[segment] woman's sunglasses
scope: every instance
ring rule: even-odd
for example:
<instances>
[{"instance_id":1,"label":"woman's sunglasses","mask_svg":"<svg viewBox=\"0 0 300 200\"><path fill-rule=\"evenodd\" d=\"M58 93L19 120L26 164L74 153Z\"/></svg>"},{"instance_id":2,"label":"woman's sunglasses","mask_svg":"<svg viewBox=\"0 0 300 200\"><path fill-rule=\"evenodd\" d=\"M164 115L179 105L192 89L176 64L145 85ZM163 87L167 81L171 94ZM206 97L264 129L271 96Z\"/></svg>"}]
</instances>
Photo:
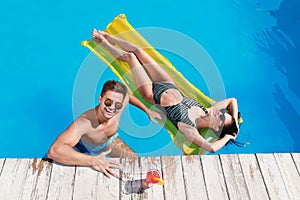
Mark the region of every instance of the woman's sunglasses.
<instances>
[{"instance_id":1,"label":"woman's sunglasses","mask_svg":"<svg viewBox=\"0 0 300 200\"><path fill-rule=\"evenodd\" d=\"M104 101L104 105L108 107L111 107L109 106L113 105L114 101L108 98ZM123 104L120 102L115 102L114 106L116 110L120 110L122 108Z\"/></svg>"},{"instance_id":2,"label":"woman's sunglasses","mask_svg":"<svg viewBox=\"0 0 300 200\"><path fill-rule=\"evenodd\" d=\"M223 124L225 122L226 116L225 118L226 109L224 108L225 109L221 109L220 112L223 113L219 116Z\"/></svg>"},{"instance_id":3,"label":"woman's sunglasses","mask_svg":"<svg viewBox=\"0 0 300 200\"><path fill-rule=\"evenodd\" d=\"M220 117L220 119L222 122L219 129L222 130L223 127L225 122L226 116L225 118L226 109L225 108L220 110L221 114L219 117Z\"/></svg>"}]
</instances>

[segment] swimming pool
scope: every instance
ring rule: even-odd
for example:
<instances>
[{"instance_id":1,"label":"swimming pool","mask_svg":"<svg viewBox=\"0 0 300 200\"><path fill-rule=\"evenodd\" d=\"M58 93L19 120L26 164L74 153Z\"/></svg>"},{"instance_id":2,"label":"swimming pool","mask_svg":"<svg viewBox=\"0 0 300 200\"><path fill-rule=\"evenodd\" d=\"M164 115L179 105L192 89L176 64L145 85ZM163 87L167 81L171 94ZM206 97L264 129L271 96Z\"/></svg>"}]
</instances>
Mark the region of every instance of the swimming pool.
<instances>
[{"instance_id":1,"label":"swimming pool","mask_svg":"<svg viewBox=\"0 0 300 200\"><path fill-rule=\"evenodd\" d=\"M254 2L250 1L226 1L222 2L212 1L204 3L191 3L152 0L141 5L131 2L100 3L95 1L92 7L104 9L91 10L91 6L69 1L55 4L39 3L1 2L0 10L2 47L0 56L1 70L0 76L1 92L0 133L2 139L0 143L0 157L40 157L44 155L53 141L73 120L81 112L94 106L102 85L108 79L116 78L106 65L78 43L85 39L89 39L92 28L104 29L108 22L121 13L125 13L131 24L140 29L147 40L172 62L182 74L209 96L214 95L215 101L224 96L213 92L221 87L225 89L225 97L237 97L244 121L238 140L251 142L245 149L229 145L217 153L295 152L300 152L300 137L298 133L300 118L300 93L298 77L300 32L299 13L300 3L294 0ZM151 124L146 115L135 108L129 106L122 117L119 132L121 137L140 155L177 155L181 153L172 143L167 132L158 125ZM184 56L199 53L185 47L183 41L162 34L155 38L151 30L157 29L170 30L191 39L201 46L216 66L221 78L221 86L219 82L207 84L207 74L199 73L200 69ZM155 16L152 9L157 9Z\"/></svg>"}]
</instances>

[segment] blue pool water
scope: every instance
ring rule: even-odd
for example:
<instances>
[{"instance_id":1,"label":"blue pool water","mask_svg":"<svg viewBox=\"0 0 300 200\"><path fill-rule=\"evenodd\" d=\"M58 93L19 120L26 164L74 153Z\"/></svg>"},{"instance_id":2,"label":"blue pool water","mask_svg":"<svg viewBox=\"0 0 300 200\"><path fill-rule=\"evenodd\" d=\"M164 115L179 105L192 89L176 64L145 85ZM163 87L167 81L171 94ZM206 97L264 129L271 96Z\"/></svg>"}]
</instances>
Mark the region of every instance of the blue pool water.
<instances>
[{"instance_id":1,"label":"blue pool water","mask_svg":"<svg viewBox=\"0 0 300 200\"><path fill-rule=\"evenodd\" d=\"M215 0L204 3L194 2L152 0L147 2L133 1L102 2L96 1L87 5L73 1L37 3L33 1L0 1L1 36L0 61L0 84L1 88L0 99L1 106L0 117L0 157L40 157L44 155L55 138L82 112L95 106L102 85L108 79L116 79L115 75L98 59L85 48L79 45L81 40L89 39L92 28L103 29L118 14L125 13L130 23L141 31L146 38L164 55L174 64L183 75L206 94L216 100L226 97L236 97L244 120L238 140L251 142L244 149L229 145L217 153L299 152L300 152L300 138L299 134L300 110L299 68L300 64L300 2L296 0L256 1L249 0L243 1L234 0L220 1ZM150 123L146 115L130 105L125 111L119 128L120 137L124 140L140 155L177 155L181 153L172 143L166 130ZM204 66L191 61L203 52L210 61ZM202 52L185 45L185 41L192 41ZM182 41L178 35L184 36Z\"/></svg>"}]
</instances>

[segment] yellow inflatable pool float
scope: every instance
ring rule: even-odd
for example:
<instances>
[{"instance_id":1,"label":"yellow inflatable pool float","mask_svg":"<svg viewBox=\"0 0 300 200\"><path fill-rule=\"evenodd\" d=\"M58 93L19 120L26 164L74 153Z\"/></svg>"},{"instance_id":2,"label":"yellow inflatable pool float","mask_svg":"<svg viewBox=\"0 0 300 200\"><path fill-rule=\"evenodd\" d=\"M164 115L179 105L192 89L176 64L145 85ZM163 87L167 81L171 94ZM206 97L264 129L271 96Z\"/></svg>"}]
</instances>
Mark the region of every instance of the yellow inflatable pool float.
<instances>
[{"instance_id":1,"label":"yellow inflatable pool float","mask_svg":"<svg viewBox=\"0 0 300 200\"><path fill-rule=\"evenodd\" d=\"M206 107L210 107L215 101L206 96L197 88L192 84L172 65L170 61L153 48L128 22L125 15L121 14L114 19L107 27L104 31L110 33L110 34L133 43L142 48L155 60L159 63L164 70L171 76L180 90L185 96L196 99L201 104ZM127 63L118 60L107 50L93 40L86 40L81 42L82 45L88 48L104 62L105 62L116 75L127 87L130 93L134 94L138 98L149 108L153 109L153 105L144 100L143 98L136 88L134 80ZM195 155L204 154L207 152L187 140L183 133L179 131L171 121L167 119L166 121L160 121L160 124L164 126L168 131L173 141L179 149L180 148L186 155ZM202 129L199 133L208 141L212 142L218 139L214 132L208 129Z\"/></svg>"}]
</instances>

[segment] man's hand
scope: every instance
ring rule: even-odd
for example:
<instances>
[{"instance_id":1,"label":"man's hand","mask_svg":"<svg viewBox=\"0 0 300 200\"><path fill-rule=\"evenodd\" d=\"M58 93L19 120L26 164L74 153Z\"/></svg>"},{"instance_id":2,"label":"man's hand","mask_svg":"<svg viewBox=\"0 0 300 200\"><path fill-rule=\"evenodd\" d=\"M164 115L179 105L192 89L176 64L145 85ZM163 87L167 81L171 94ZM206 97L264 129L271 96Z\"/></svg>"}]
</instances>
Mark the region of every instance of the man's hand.
<instances>
[{"instance_id":1,"label":"man's hand","mask_svg":"<svg viewBox=\"0 0 300 200\"><path fill-rule=\"evenodd\" d=\"M154 111L150 109L149 109L147 113L148 116L151 121L156 124L158 122L154 119L156 119L162 120L162 115L158 112Z\"/></svg>"},{"instance_id":2,"label":"man's hand","mask_svg":"<svg viewBox=\"0 0 300 200\"><path fill-rule=\"evenodd\" d=\"M120 169L121 167L120 163L117 162L109 158L105 158L107 157L105 156L111 152L111 149L108 150L103 152L97 156L96 157L93 162L92 167L93 168L98 171L103 173L106 177L110 178L110 175L117 176L116 174L112 169L112 168L116 168Z\"/></svg>"}]
</instances>

